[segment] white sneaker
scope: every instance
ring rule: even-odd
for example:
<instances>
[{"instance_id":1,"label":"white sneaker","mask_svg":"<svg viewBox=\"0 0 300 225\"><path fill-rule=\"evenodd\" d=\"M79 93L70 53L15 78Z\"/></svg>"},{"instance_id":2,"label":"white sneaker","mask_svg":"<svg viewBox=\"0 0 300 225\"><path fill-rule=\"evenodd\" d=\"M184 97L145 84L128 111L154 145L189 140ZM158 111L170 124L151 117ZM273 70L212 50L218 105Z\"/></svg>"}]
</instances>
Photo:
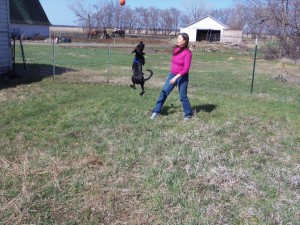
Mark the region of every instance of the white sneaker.
<instances>
[{"instance_id":1,"label":"white sneaker","mask_svg":"<svg viewBox=\"0 0 300 225\"><path fill-rule=\"evenodd\" d=\"M184 121L187 122L191 120L193 118L190 116L188 117L184 117Z\"/></svg>"},{"instance_id":2,"label":"white sneaker","mask_svg":"<svg viewBox=\"0 0 300 225\"><path fill-rule=\"evenodd\" d=\"M150 118L151 119L153 120L160 114L153 112Z\"/></svg>"}]
</instances>

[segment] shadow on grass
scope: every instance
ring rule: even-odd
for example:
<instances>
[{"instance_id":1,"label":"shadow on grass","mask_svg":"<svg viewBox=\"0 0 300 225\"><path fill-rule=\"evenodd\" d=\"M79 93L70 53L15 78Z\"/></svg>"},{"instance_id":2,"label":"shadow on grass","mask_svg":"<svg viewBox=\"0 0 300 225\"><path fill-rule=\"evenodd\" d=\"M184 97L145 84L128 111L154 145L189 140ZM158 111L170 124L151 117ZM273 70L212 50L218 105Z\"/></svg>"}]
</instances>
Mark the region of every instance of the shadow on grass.
<instances>
[{"instance_id":1,"label":"shadow on grass","mask_svg":"<svg viewBox=\"0 0 300 225\"><path fill-rule=\"evenodd\" d=\"M55 66L55 75L53 76L53 67L52 65L46 64L27 64L26 67L26 71L25 69L23 65L24 64L18 63L15 66L15 75L11 74L5 75L0 75L0 90L7 88L15 87L19 85L25 84L29 84L33 83L38 82L48 77L52 76L54 77L58 75L61 75L67 72L76 71L76 70L63 67Z\"/></svg>"},{"instance_id":2,"label":"shadow on grass","mask_svg":"<svg viewBox=\"0 0 300 225\"><path fill-rule=\"evenodd\" d=\"M202 111L209 113L210 113L216 109L217 107L217 105L213 104L202 104L204 105L199 105L191 108L193 108L193 109L196 113Z\"/></svg>"},{"instance_id":3,"label":"shadow on grass","mask_svg":"<svg viewBox=\"0 0 300 225\"><path fill-rule=\"evenodd\" d=\"M172 114L176 112L180 106L175 106L172 104L169 106L164 106L161 111L161 115L168 115Z\"/></svg>"},{"instance_id":4,"label":"shadow on grass","mask_svg":"<svg viewBox=\"0 0 300 225\"><path fill-rule=\"evenodd\" d=\"M217 105L213 104L204 104L202 105L192 106L193 111L196 113L203 111L209 113L210 113L216 109L217 107ZM162 108L161 115L169 115L177 112L179 107L181 107L180 105L176 106L175 107L172 103L171 106L165 106Z\"/></svg>"}]
</instances>

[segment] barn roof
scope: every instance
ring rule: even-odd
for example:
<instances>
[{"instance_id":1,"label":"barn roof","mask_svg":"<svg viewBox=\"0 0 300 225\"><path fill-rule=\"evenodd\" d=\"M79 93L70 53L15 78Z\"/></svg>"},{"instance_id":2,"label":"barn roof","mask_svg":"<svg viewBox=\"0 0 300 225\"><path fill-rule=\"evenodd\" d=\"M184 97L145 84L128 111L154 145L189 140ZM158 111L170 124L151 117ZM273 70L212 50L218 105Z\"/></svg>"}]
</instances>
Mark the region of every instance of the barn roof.
<instances>
[{"instance_id":1,"label":"barn roof","mask_svg":"<svg viewBox=\"0 0 300 225\"><path fill-rule=\"evenodd\" d=\"M210 19L215 21L215 22L228 29L230 28L226 25L220 22L214 18L208 15L206 16L205 16L198 20L189 24L183 28L187 28L203 20L207 18L211 18Z\"/></svg>"},{"instance_id":2,"label":"barn roof","mask_svg":"<svg viewBox=\"0 0 300 225\"><path fill-rule=\"evenodd\" d=\"M10 22L13 23L25 24L38 25L51 25L45 12L42 6L39 1L40 0L11 0L9 1L10 13Z\"/></svg>"}]
</instances>

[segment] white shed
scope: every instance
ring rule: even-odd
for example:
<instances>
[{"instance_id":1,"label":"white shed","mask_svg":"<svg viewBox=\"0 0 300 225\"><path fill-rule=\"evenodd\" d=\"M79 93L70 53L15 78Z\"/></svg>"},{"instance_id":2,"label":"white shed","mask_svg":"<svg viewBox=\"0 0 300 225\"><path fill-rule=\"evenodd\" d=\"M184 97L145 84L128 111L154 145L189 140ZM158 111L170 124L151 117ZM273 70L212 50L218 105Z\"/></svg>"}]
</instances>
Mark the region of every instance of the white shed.
<instances>
[{"instance_id":1,"label":"white shed","mask_svg":"<svg viewBox=\"0 0 300 225\"><path fill-rule=\"evenodd\" d=\"M9 30L9 5L8 0L0 0L0 75L9 73L11 70L11 42Z\"/></svg>"},{"instance_id":2,"label":"white shed","mask_svg":"<svg viewBox=\"0 0 300 225\"><path fill-rule=\"evenodd\" d=\"M180 29L180 33L184 32L188 34L190 39L190 42L203 41L203 40L211 42L217 41L221 41L224 29L229 29L229 27L223 24L210 16L205 16L199 20L185 27Z\"/></svg>"}]
</instances>

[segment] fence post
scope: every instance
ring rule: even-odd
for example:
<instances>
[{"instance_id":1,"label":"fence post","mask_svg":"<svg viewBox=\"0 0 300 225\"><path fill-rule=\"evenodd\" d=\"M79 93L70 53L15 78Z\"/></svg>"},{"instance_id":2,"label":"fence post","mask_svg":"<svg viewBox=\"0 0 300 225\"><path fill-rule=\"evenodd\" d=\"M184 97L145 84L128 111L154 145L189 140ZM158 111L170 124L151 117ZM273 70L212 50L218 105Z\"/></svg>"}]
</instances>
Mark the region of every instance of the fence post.
<instances>
[{"instance_id":1,"label":"fence post","mask_svg":"<svg viewBox=\"0 0 300 225\"><path fill-rule=\"evenodd\" d=\"M107 83L109 83L110 75L110 43L108 40L108 52L107 67Z\"/></svg>"},{"instance_id":2,"label":"fence post","mask_svg":"<svg viewBox=\"0 0 300 225\"><path fill-rule=\"evenodd\" d=\"M54 81L55 71L55 36L52 32L51 36L52 44L52 57L53 71L53 79Z\"/></svg>"},{"instance_id":3,"label":"fence post","mask_svg":"<svg viewBox=\"0 0 300 225\"><path fill-rule=\"evenodd\" d=\"M252 76L251 89L251 95L253 92L254 79L255 69L256 61L257 47L258 39L256 36L256 41L255 48L254 57L253 72Z\"/></svg>"},{"instance_id":4,"label":"fence post","mask_svg":"<svg viewBox=\"0 0 300 225\"><path fill-rule=\"evenodd\" d=\"M295 63L297 63L297 61L299 57L299 46L297 46L296 51Z\"/></svg>"}]
</instances>

